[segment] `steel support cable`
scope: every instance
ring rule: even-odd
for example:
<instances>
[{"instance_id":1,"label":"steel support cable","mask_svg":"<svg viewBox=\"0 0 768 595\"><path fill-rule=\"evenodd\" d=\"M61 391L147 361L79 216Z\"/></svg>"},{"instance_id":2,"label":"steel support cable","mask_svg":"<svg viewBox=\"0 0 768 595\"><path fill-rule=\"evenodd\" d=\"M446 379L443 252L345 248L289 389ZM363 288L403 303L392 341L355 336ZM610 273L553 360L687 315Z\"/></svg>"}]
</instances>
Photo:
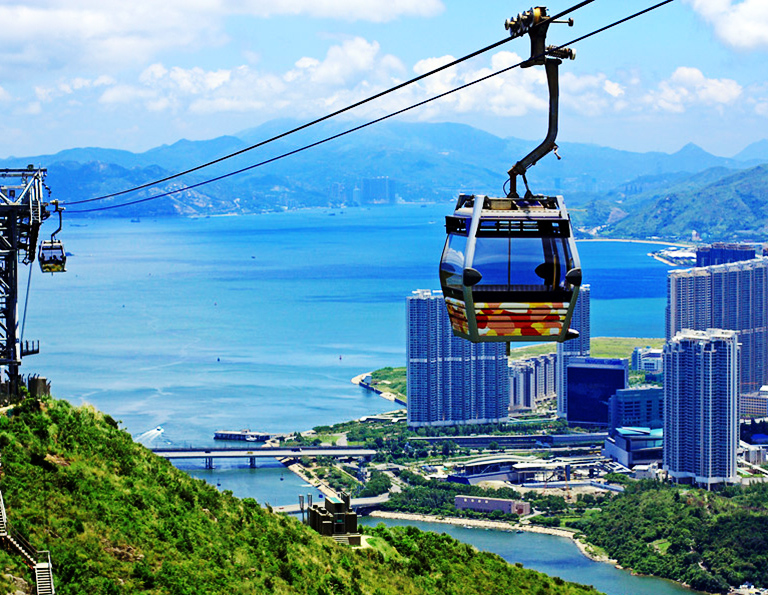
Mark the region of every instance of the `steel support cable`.
<instances>
[{"instance_id":1,"label":"steel support cable","mask_svg":"<svg viewBox=\"0 0 768 595\"><path fill-rule=\"evenodd\" d=\"M68 202L65 204L74 205L83 204L115 197L150 187L185 175L224 161L275 141L330 119L424 79L498 47L510 41L516 37L508 37L416 77L319 118L250 146L208 162L163 178L124 190L88 199ZM548 21L553 21L569 14L595 1L593 0L585 0L551 17L547 17ZM531 26L532 30L547 21Z\"/></svg>"},{"instance_id":2,"label":"steel support cable","mask_svg":"<svg viewBox=\"0 0 768 595\"><path fill-rule=\"evenodd\" d=\"M87 213L115 209L151 201L190 190L246 172L301 152L360 130L409 111L509 71L520 66L529 60L525 60L518 63L407 107L355 127L293 150L249 166L181 188L169 191L152 196L108 206L77 210L70 210L69 213ZM577 43L670 3L675 0L666 0L565 43L549 49L548 52L555 51ZM541 56L533 56L537 58Z\"/></svg>"}]
</instances>

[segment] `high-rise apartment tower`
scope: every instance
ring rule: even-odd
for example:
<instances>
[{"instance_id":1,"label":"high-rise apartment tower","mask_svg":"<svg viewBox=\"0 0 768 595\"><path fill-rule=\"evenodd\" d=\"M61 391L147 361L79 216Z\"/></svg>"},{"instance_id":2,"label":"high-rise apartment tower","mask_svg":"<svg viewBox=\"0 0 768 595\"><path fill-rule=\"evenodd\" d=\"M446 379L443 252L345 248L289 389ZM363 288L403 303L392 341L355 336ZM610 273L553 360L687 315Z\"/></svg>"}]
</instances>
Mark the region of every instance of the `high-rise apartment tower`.
<instances>
[{"instance_id":1,"label":"high-rise apartment tower","mask_svg":"<svg viewBox=\"0 0 768 595\"><path fill-rule=\"evenodd\" d=\"M728 330L710 329L704 331L683 330L668 341L664 348L664 431L663 464L671 479L685 483L693 483L708 487L714 484L730 483L738 481L736 462L739 427L737 403L738 390L739 346L737 332Z\"/></svg>"},{"instance_id":2,"label":"high-rise apartment tower","mask_svg":"<svg viewBox=\"0 0 768 595\"><path fill-rule=\"evenodd\" d=\"M472 343L453 335L442 292L426 290L416 290L407 299L407 415L409 427L492 423L507 421L510 396L510 387L505 343Z\"/></svg>"},{"instance_id":3,"label":"high-rise apartment tower","mask_svg":"<svg viewBox=\"0 0 768 595\"><path fill-rule=\"evenodd\" d=\"M739 386L741 393L755 393L764 385L768 384L768 258L759 257L751 260L711 266L671 271L668 276L668 296L666 326L666 339L670 339L683 329L703 330L717 328L738 331L741 346L741 363Z\"/></svg>"},{"instance_id":4,"label":"high-rise apartment tower","mask_svg":"<svg viewBox=\"0 0 768 595\"><path fill-rule=\"evenodd\" d=\"M567 412L567 366L572 357L588 357L590 353L590 284L581 285L578 299L571 322L570 327L579 332L579 337L565 342L557 344L556 380L557 386L557 416L566 418Z\"/></svg>"}]
</instances>

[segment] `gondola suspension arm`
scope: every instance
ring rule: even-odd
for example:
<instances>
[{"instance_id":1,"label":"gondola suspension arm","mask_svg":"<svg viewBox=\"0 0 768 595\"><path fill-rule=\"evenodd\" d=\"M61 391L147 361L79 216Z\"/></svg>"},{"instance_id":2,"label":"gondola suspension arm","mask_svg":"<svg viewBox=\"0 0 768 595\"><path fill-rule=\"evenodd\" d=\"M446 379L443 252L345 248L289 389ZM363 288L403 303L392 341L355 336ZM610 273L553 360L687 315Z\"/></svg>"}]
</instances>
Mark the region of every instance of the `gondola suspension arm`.
<instances>
[{"instance_id":1,"label":"gondola suspension arm","mask_svg":"<svg viewBox=\"0 0 768 595\"><path fill-rule=\"evenodd\" d=\"M562 21L554 21L546 17L546 7L537 7L505 22L505 27L513 37L519 36L520 29L528 33L531 43L531 57L521 64L522 69L537 65L544 65L547 78L549 98L549 122L547 135L540 145L519 161L508 171L510 183L508 198L520 198L517 192L517 176L521 176L526 188L525 198L532 196L525 175L527 170L553 150L558 158L556 140L558 128L559 66L563 59L575 59L575 52L568 48L558 48L554 46L546 46L546 34L551 23L566 23L571 27L574 20ZM533 24L526 27L527 22Z\"/></svg>"}]
</instances>

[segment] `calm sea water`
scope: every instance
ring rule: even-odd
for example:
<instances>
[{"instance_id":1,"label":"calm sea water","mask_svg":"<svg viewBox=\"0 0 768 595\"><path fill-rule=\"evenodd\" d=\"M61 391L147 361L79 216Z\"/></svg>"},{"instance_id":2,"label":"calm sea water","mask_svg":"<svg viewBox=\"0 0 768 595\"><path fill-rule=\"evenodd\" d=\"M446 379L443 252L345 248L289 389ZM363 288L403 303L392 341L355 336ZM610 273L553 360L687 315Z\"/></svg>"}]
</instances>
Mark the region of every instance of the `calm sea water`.
<instances>
[{"instance_id":1,"label":"calm sea water","mask_svg":"<svg viewBox=\"0 0 768 595\"><path fill-rule=\"evenodd\" d=\"M593 585L597 589L609 595L693 595L697 592L685 588L673 582L655 578L634 576L628 571L620 570L609 564L595 562L584 556L569 538L533 533L514 533L457 526L437 523L404 521L387 519L363 518L360 524L375 525L382 522L388 526L409 524L424 530L447 534L463 542L471 544L481 550L495 553L511 563L520 562L526 567L574 582Z\"/></svg>"},{"instance_id":2,"label":"calm sea water","mask_svg":"<svg viewBox=\"0 0 768 595\"><path fill-rule=\"evenodd\" d=\"M90 403L121 421L126 429L149 445L211 445L214 430L248 428L274 432L301 430L393 409L393 404L349 383L355 374L389 365L405 365L405 297L416 288L438 288L437 267L444 240L443 218L451 204L335 210L326 209L243 217L153 220L68 220L61 237L71 255L66 275L43 275L34 268L24 338L41 341L41 354L26 359L22 370L51 378L55 394L76 404ZM645 255L657 246L628 243L582 242L579 246L586 281L592 285L592 336L663 336L666 267ZM274 461L263 461L256 470L237 460L206 471L197 461L180 465L186 472L242 496L277 505L297 502L297 494L318 493ZM588 561L564 545L543 545L539 554L533 554L533 537L472 531L471 536L486 536L493 542L471 541L484 549L511 548L526 565L594 585L609 593L663 593L601 586L597 578L607 565L590 566L588 582L582 573ZM541 557L543 568L519 556Z\"/></svg>"}]
</instances>

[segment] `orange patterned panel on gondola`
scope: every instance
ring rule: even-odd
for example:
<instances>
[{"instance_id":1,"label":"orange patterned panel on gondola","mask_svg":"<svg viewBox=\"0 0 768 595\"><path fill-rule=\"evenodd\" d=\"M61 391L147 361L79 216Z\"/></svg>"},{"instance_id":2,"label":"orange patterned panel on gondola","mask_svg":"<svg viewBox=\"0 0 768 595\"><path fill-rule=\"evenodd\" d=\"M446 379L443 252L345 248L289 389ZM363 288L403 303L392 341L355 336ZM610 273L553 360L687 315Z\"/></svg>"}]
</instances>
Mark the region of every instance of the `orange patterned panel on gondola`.
<instances>
[{"instance_id":1,"label":"orange patterned panel on gondola","mask_svg":"<svg viewBox=\"0 0 768 595\"><path fill-rule=\"evenodd\" d=\"M569 303L559 302L512 302L488 303L476 302L475 307L475 316L479 335L491 337L538 336L544 337L560 335L567 316ZM446 302L453 329L468 334L466 310L464 302L446 297Z\"/></svg>"}]
</instances>

